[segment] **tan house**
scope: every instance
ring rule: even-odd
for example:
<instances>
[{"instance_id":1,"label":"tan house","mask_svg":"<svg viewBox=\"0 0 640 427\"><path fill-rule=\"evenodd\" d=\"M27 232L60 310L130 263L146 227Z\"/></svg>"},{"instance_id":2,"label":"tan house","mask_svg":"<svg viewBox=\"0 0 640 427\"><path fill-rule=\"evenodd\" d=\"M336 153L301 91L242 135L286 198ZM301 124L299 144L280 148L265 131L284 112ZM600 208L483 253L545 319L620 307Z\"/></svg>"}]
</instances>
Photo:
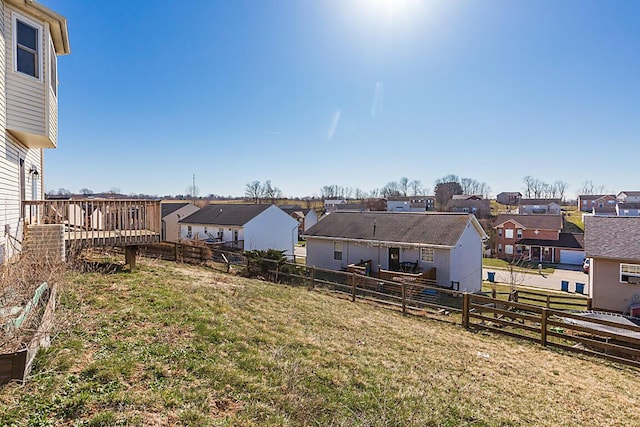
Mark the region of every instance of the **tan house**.
<instances>
[{"instance_id":1,"label":"tan house","mask_svg":"<svg viewBox=\"0 0 640 427\"><path fill-rule=\"evenodd\" d=\"M632 303L640 303L640 217L609 217L593 216L585 218L585 242L586 256L590 258L589 281L589 295L592 299L594 309L613 311L622 313L627 311Z\"/></svg>"},{"instance_id":2,"label":"tan house","mask_svg":"<svg viewBox=\"0 0 640 427\"><path fill-rule=\"evenodd\" d=\"M180 239L180 226L178 222L182 219L198 211L200 208L192 203L184 202L161 202L161 219L162 223L161 234L161 240L164 241L177 243Z\"/></svg>"}]
</instances>

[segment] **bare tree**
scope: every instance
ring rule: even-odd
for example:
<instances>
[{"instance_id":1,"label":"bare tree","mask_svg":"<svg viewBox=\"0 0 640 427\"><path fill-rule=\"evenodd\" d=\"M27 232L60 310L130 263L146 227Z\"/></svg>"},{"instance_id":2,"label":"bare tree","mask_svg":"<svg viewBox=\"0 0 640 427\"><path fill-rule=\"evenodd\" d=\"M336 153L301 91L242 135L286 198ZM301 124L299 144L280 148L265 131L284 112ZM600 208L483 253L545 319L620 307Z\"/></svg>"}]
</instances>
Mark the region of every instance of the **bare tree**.
<instances>
[{"instance_id":1,"label":"bare tree","mask_svg":"<svg viewBox=\"0 0 640 427\"><path fill-rule=\"evenodd\" d=\"M529 176L525 176L523 179L524 187L526 198L531 198L534 190L534 186L535 180L533 177Z\"/></svg>"},{"instance_id":2,"label":"bare tree","mask_svg":"<svg viewBox=\"0 0 640 427\"><path fill-rule=\"evenodd\" d=\"M271 203L275 203L276 199L281 198L282 196L282 192L279 188L272 185L270 180L266 180L261 187L261 192L264 198L270 200Z\"/></svg>"},{"instance_id":3,"label":"bare tree","mask_svg":"<svg viewBox=\"0 0 640 427\"><path fill-rule=\"evenodd\" d=\"M252 202L256 204L260 203L262 195L262 186L260 181L253 181L245 185L245 197L249 198Z\"/></svg>"},{"instance_id":4,"label":"bare tree","mask_svg":"<svg viewBox=\"0 0 640 427\"><path fill-rule=\"evenodd\" d=\"M362 199L366 198L366 192L365 192L359 188L355 188L354 191L354 198L358 200L362 200Z\"/></svg>"},{"instance_id":5,"label":"bare tree","mask_svg":"<svg viewBox=\"0 0 640 427\"><path fill-rule=\"evenodd\" d=\"M583 181L581 194L586 195L590 195L594 194L594 186L592 181L591 180Z\"/></svg>"},{"instance_id":6,"label":"bare tree","mask_svg":"<svg viewBox=\"0 0 640 427\"><path fill-rule=\"evenodd\" d=\"M408 185L409 181L407 177L402 177L399 181L399 190L405 198L407 196L408 190Z\"/></svg>"},{"instance_id":7,"label":"bare tree","mask_svg":"<svg viewBox=\"0 0 640 427\"><path fill-rule=\"evenodd\" d=\"M409 183L409 187L410 187L414 196L421 195L422 195L424 190L423 188L420 180L414 180Z\"/></svg>"},{"instance_id":8,"label":"bare tree","mask_svg":"<svg viewBox=\"0 0 640 427\"><path fill-rule=\"evenodd\" d=\"M401 195L400 189L398 182L394 181L388 183L382 188L381 192L383 196L387 198L392 197L397 197Z\"/></svg>"},{"instance_id":9,"label":"bare tree","mask_svg":"<svg viewBox=\"0 0 640 427\"><path fill-rule=\"evenodd\" d=\"M568 183L567 183L563 181L559 180L554 183L554 185L557 190L558 195L561 200L564 201L566 191L568 187Z\"/></svg>"}]
</instances>

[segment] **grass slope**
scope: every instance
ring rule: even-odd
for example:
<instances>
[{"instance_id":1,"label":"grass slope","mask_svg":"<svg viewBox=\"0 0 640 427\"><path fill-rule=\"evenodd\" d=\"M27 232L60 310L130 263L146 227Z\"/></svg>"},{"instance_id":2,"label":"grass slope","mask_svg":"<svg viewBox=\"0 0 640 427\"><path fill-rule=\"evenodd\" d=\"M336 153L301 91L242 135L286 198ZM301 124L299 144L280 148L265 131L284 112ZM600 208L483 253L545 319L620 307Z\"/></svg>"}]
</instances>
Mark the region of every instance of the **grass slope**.
<instances>
[{"instance_id":1,"label":"grass slope","mask_svg":"<svg viewBox=\"0 0 640 427\"><path fill-rule=\"evenodd\" d=\"M71 275L61 299L59 316L77 321L58 335L50 349L38 356L32 378L26 385L10 384L0 389L0 425L366 425L370 426L547 425L633 425L637 420L636 370L576 356L569 356L506 338L465 331L457 325L416 317L409 317L371 304L353 303L329 294L239 278L197 268L156 262L143 264L137 273Z\"/></svg>"}]
</instances>

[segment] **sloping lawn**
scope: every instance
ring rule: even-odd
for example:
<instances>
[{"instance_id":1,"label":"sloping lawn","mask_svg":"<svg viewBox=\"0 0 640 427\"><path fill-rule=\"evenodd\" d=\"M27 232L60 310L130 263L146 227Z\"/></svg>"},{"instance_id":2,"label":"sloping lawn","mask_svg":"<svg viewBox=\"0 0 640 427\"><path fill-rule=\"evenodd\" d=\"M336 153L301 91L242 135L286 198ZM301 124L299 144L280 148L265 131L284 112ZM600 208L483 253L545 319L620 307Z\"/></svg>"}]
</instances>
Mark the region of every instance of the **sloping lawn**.
<instances>
[{"instance_id":1,"label":"sloping lawn","mask_svg":"<svg viewBox=\"0 0 640 427\"><path fill-rule=\"evenodd\" d=\"M367 303L353 303L329 293L248 280L194 267L147 261L135 273L70 275L68 284L62 293L58 316L64 325L49 351L38 356L32 379L25 385L10 384L0 388L0 425L251 425L459 426L531 426L634 425L637 421L636 370L578 356L566 355L503 337L470 332L449 323L417 317L403 317L400 313Z\"/></svg>"}]
</instances>

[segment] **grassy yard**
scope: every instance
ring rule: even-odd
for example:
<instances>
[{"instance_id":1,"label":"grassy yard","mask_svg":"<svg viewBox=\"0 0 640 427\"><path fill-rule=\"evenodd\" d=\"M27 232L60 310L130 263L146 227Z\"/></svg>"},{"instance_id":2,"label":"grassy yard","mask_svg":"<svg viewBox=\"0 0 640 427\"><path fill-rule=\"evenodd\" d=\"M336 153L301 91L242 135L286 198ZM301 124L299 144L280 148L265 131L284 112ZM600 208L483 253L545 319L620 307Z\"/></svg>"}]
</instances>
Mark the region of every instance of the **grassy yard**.
<instances>
[{"instance_id":1,"label":"grassy yard","mask_svg":"<svg viewBox=\"0 0 640 427\"><path fill-rule=\"evenodd\" d=\"M231 425L235 426L290 425L427 426L632 425L637 422L636 370L578 356L554 352L535 345L485 333L471 333L454 324L407 316L369 303L353 303L329 293L250 280L190 266L144 261L137 272L112 274L71 274L61 296L58 317L65 320L50 349L38 356L32 378L24 385L10 384L0 388L0 425Z\"/></svg>"},{"instance_id":2,"label":"grassy yard","mask_svg":"<svg viewBox=\"0 0 640 427\"><path fill-rule=\"evenodd\" d=\"M509 269L510 264L506 261L501 259L493 258L483 258L483 268L492 268L505 270ZM538 263L530 262L520 262L517 267L513 267L516 271L535 274L538 273ZM542 273L545 274L552 274L556 270L552 264L543 264Z\"/></svg>"}]
</instances>

